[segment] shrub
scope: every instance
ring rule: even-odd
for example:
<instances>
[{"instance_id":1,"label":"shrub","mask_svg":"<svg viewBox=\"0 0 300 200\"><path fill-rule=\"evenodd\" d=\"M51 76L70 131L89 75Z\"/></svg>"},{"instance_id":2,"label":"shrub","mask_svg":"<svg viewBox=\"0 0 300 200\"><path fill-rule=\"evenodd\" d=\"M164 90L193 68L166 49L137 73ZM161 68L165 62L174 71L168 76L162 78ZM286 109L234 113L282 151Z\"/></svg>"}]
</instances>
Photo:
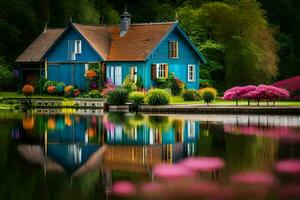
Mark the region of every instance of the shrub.
<instances>
[{"instance_id":1,"label":"shrub","mask_svg":"<svg viewBox=\"0 0 300 200\"><path fill-rule=\"evenodd\" d=\"M156 87L162 89L169 88L170 84L169 86L169 82L168 79L164 78L159 78L155 79L155 81Z\"/></svg>"},{"instance_id":2,"label":"shrub","mask_svg":"<svg viewBox=\"0 0 300 200\"><path fill-rule=\"evenodd\" d=\"M47 80L45 83L43 88L45 92L48 92L48 87L50 86L54 86L58 85L59 82L50 80Z\"/></svg>"},{"instance_id":3,"label":"shrub","mask_svg":"<svg viewBox=\"0 0 300 200\"><path fill-rule=\"evenodd\" d=\"M101 96L99 91L97 90L92 90L88 92L87 96L91 98L100 98Z\"/></svg>"},{"instance_id":4,"label":"shrub","mask_svg":"<svg viewBox=\"0 0 300 200\"><path fill-rule=\"evenodd\" d=\"M137 90L137 86L136 85L132 80L130 76L131 75L127 75L123 82L123 87L129 91L129 92Z\"/></svg>"},{"instance_id":5,"label":"shrub","mask_svg":"<svg viewBox=\"0 0 300 200\"><path fill-rule=\"evenodd\" d=\"M61 82L57 83L57 85L55 87L55 92L60 95L62 95L64 93L65 83Z\"/></svg>"},{"instance_id":6,"label":"shrub","mask_svg":"<svg viewBox=\"0 0 300 200\"><path fill-rule=\"evenodd\" d=\"M38 81L36 88L36 90L39 94L43 94L41 93L45 92L44 87L45 83L49 80L42 78Z\"/></svg>"},{"instance_id":7,"label":"shrub","mask_svg":"<svg viewBox=\"0 0 300 200\"><path fill-rule=\"evenodd\" d=\"M171 95L166 91L162 89L151 89L146 96L146 100L145 100L147 104L152 105L165 105L169 104L171 99Z\"/></svg>"},{"instance_id":8,"label":"shrub","mask_svg":"<svg viewBox=\"0 0 300 200\"><path fill-rule=\"evenodd\" d=\"M143 92L132 92L131 94L130 92L129 99L134 105L139 105L144 103L145 99L145 93Z\"/></svg>"},{"instance_id":9,"label":"shrub","mask_svg":"<svg viewBox=\"0 0 300 200\"><path fill-rule=\"evenodd\" d=\"M217 92L216 89L212 88L203 88L205 89L201 89L200 92L201 97L204 101L205 102L208 104L214 100L215 100L216 96L217 96Z\"/></svg>"},{"instance_id":10,"label":"shrub","mask_svg":"<svg viewBox=\"0 0 300 200\"><path fill-rule=\"evenodd\" d=\"M54 94L56 90L56 87L54 86L48 86L47 90L48 94Z\"/></svg>"},{"instance_id":11,"label":"shrub","mask_svg":"<svg viewBox=\"0 0 300 200\"><path fill-rule=\"evenodd\" d=\"M141 76L137 76L137 78L136 85L138 89L144 88L143 87L142 80Z\"/></svg>"},{"instance_id":12,"label":"shrub","mask_svg":"<svg viewBox=\"0 0 300 200\"><path fill-rule=\"evenodd\" d=\"M71 85L69 85L64 88L64 92L66 96L70 96L71 95L71 91L74 87Z\"/></svg>"},{"instance_id":13,"label":"shrub","mask_svg":"<svg viewBox=\"0 0 300 200\"><path fill-rule=\"evenodd\" d=\"M199 96L197 92L198 91L192 90L185 90L183 93L183 97L184 101L195 101L199 100Z\"/></svg>"},{"instance_id":14,"label":"shrub","mask_svg":"<svg viewBox=\"0 0 300 200\"><path fill-rule=\"evenodd\" d=\"M32 95L33 94L35 90L33 86L31 85L24 85L22 89L23 94L27 97Z\"/></svg>"},{"instance_id":15,"label":"shrub","mask_svg":"<svg viewBox=\"0 0 300 200\"><path fill-rule=\"evenodd\" d=\"M171 90L173 96L174 95L178 95L182 94L182 91L183 93L185 87L185 83L180 80L179 78L175 77L174 73L173 72L171 76L168 80L168 84Z\"/></svg>"},{"instance_id":16,"label":"shrub","mask_svg":"<svg viewBox=\"0 0 300 200\"><path fill-rule=\"evenodd\" d=\"M113 105L124 105L128 100L128 91L124 88L118 87L120 88L116 88L113 92L112 90L108 95L107 100L108 104Z\"/></svg>"}]
</instances>

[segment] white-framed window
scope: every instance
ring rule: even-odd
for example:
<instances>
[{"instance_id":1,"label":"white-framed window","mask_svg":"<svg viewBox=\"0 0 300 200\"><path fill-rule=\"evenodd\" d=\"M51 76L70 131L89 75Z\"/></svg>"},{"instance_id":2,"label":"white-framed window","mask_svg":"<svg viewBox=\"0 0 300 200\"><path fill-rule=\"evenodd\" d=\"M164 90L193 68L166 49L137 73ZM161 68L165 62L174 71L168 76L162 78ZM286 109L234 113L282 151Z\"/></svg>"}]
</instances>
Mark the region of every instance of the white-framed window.
<instances>
[{"instance_id":1,"label":"white-framed window","mask_svg":"<svg viewBox=\"0 0 300 200\"><path fill-rule=\"evenodd\" d=\"M167 66L169 65L165 64L157 64L156 71L156 77L159 78L165 78L166 76L167 70Z\"/></svg>"},{"instance_id":2,"label":"white-framed window","mask_svg":"<svg viewBox=\"0 0 300 200\"><path fill-rule=\"evenodd\" d=\"M75 54L81 54L82 46L81 40L75 40L74 51Z\"/></svg>"},{"instance_id":3,"label":"white-framed window","mask_svg":"<svg viewBox=\"0 0 300 200\"><path fill-rule=\"evenodd\" d=\"M130 77L133 82L136 83L137 79L137 66L132 66L130 69Z\"/></svg>"},{"instance_id":4,"label":"white-framed window","mask_svg":"<svg viewBox=\"0 0 300 200\"><path fill-rule=\"evenodd\" d=\"M187 121L187 128L188 138L195 138L195 122L193 121Z\"/></svg>"},{"instance_id":5,"label":"white-framed window","mask_svg":"<svg viewBox=\"0 0 300 200\"><path fill-rule=\"evenodd\" d=\"M188 78L188 82L195 82L196 76L196 72L195 74L196 70L195 65L188 65L188 72L187 70Z\"/></svg>"},{"instance_id":6,"label":"white-framed window","mask_svg":"<svg viewBox=\"0 0 300 200\"><path fill-rule=\"evenodd\" d=\"M169 57L172 58L178 58L178 41L170 41L169 44L170 48L169 46Z\"/></svg>"}]
</instances>

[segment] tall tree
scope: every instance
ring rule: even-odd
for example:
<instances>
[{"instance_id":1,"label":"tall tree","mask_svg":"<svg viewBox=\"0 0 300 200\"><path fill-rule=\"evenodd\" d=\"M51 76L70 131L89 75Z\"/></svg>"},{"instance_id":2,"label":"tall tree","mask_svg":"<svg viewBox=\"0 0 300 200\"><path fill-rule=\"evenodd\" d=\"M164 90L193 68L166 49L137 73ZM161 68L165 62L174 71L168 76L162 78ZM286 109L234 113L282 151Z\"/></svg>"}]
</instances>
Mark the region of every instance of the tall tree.
<instances>
[{"instance_id":1,"label":"tall tree","mask_svg":"<svg viewBox=\"0 0 300 200\"><path fill-rule=\"evenodd\" d=\"M272 30L268 25L264 16L264 12L260 7L255 0L241 0L234 3L215 2L202 4L201 8L195 9L188 7L178 9L179 17L180 22L191 37L195 41L199 48L205 47L205 52L209 61L218 61L214 64L224 66L224 71L219 71L221 77L225 74L225 80L219 80L219 88L225 82L227 87L239 84L253 84L267 82L276 77L277 71L277 58L276 53L277 49ZM206 53L208 51L214 53ZM223 69L220 67L217 69Z\"/></svg>"}]
</instances>

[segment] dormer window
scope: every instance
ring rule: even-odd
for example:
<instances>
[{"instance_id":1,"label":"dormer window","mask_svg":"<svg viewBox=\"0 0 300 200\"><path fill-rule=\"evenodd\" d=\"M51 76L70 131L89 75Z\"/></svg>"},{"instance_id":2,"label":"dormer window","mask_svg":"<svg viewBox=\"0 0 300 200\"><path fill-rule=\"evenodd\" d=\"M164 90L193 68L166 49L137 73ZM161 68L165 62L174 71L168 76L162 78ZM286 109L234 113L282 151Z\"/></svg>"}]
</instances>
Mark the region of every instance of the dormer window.
<instances>
[{"instance_id":1,"label":"dormer window","mask_svg":"<svg viewBox=\"0 0 300 200\"><path fill-rule=\"evenodd\" d=\"M75 44L74 51L75 54L81 54L82 47L81 46L81 40L75 40Z\"/></svg>"},{"instance_id":2,"label":"dormer window","mask_svg":"<svg viewBox=\"0 0 300 200\"><path fill-rule=\"evenodd\" d=\"M178 41L170 41L169 44L170 48L169 49L169 57L172 58L178 58Z\"/></svg>"}]
</instances>

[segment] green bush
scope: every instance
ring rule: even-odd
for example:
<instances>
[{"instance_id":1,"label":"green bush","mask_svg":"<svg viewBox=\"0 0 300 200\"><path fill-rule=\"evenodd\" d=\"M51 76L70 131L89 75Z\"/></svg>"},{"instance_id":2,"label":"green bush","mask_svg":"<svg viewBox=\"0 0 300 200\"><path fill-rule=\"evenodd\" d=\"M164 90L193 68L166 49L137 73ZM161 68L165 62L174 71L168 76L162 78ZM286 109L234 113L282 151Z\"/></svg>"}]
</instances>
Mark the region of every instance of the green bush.
<instances>
[{"instance_id":1,"label":"green bush","mask_svg":"<svg viewBox=\"0 0 300 200\"><path fill-rule=\"evenodd\" d=\"M150 105L165 105L169 104L171 99L171 95L166 91L162 89L151 89L146 96L146 103Z\"/></svg>"},{"instance_id":2,"label":"green bush","mask_svg":"<svg viewBox=\"0 0 300 200\"><path fill-rule=\"evenodd\" d=\"M47 80L44 84L43 89L45 92L49 92L47 90L49 86L55 86L60 82L49 80Z\"/></svg>"},{"instance_id":3,"label":"green bush","mask_svg":"<svg viewBox=\"0 0 300 200\"><path fill-rule=\"evenodd\" d=\"M167 78L157 78L156 80L155 78L155 83L157 88L164 89L171 87L170 86L169 82Z\"/></svg>"},{"instance_id":4,"label":"green bush","mask_svg":"<svg viewBox=\"0 0 300 200\"><path fill-rule=\"evenodd\" d=\"M137 90L137 86L136 85L131 79L130 75L127 75L123 82L123 87L129 91L129 92Z\"/></svg>"},{"instance_id":5,"label":"green bush","mask_svg":"<svg viewBox=\"0 0 300 200\"><path fill-rule=\"evenodd\" d=\"M87 96L91 98L100 98L101 96L99 91L97 90L92 90L88 92Z\"/></svg>"},{"instance_id":6,"label":"green bush","mask_svg":"<svg viewBox=\"0 0 300 200\"><path fill-rule=\"evenodd\" d=\"M117 88L113 91L111 91L108 95L107 100L108 104L113 105L124 105L128 100L128 90L124 88L119 87Z\"/></svg>"},{"instance_id":7,"label":"green bush","mask_svg":"<svg viewBox=\"0 0 300 200\"><path fill-rule=\"evenodd\" d=\"M135 105L139 105L144 103L145 99L145 94L142 92L133 92L131 93L130 93L129 97L129 101L133 103Z\"/></svg>"},{"instance_id":8,"label":"green bush","mask_svg":"<svg viewBox=\"0 0 300 200\"><path fill-rule=\"evenodd\" d=\"M215 99L217 95L217 90L213 88L203 88L205 89L201 89L199 93L200 93L201 97L204 101L205 102L208 104L215 100Z\"/></svg>"},{"instance_id":9,"label":"green bush","mask_svg":"<svg viewBox=\"0 0 300 200\"><path fill-rule=\"evenodd\" d=\"M183 97L184 101L196 101L200 99L197 91L193 90L185 90L183 93Z\"/></svg>"}]
</instances>

